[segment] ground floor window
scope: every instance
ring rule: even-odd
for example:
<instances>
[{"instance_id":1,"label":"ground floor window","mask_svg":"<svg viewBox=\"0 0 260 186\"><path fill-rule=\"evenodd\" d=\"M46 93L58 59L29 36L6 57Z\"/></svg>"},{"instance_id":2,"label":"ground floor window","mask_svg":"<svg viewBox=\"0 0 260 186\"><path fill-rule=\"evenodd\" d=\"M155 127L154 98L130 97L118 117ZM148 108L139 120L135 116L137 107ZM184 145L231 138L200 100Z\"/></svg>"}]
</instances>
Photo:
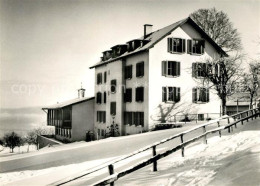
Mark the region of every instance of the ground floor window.
<instances>
[{"instance_id":1,"label":"ground floor window","mask_svg":"<svg viewBox=\"0 0 260 186\"><path fill-rule=\"evenodd\" d=\"M129 124L130 125L134 125L138 126L139 125L144 126L144 112L125 112L124 115L124 121L125 125Z\"/></svg>"},{"instance_id":2,"label":"ground floor window","mask_svg":"<svg viewBox=\"0 0 260 186\"><path fill-rule=\"evenodd\" d=\"M106 111L97 111L97 122L99 122L106 123Z\"/></svg>"},{"instance_id":3,"label":"ground floor window","mask_svg":"<svg viewBox=\"0 0 260 186\"><path fill-rule=\"evenodd\" d=\"M209 102L209 90L208 88L200 87L195 87L197 88L193 88L192 91L192 97L193 103L205 103Z\"/></svg>"}]
</instances>

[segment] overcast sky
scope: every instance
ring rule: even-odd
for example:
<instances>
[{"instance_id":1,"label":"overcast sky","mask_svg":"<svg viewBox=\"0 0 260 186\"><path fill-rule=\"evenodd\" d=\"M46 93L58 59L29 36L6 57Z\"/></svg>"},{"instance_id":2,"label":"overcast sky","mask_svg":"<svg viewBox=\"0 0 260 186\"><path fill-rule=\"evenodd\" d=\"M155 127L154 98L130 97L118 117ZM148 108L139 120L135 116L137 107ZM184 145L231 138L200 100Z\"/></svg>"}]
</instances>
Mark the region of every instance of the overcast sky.
<instances>
[{"instance_id":1,"label":"overcast sky","mask_svg":"<svg viewBox=\"0 0 260 186\"><path fill-rule=\"evenodd\" d=\"M222 10L227 13L230 19L241 35L243 46L245 51L249 57L254 58L259 50L257 43L260 39L260 0L248 1L232 0L234 1L222 0L202 0L198 1L194 0L185 1L175 0L168 1L164 0L148 0L130 1L122 0L120 1L112 0L19 0L0 0L1 4L0 15L1 33L1 107L19 107L44 106L69 99L77 97L77 90L82 82L87 92L87 96L93 96L94 92L94 70L90 70L89 66L97 62L100 58L101 52L108 49L114 45L124 43L129 40L142 36L143 32L143 24L153 24L153 31L173 23L188 16L192 12L200 8L209 8L216 7L217 10Z\"/></svg>"}]
</instances>

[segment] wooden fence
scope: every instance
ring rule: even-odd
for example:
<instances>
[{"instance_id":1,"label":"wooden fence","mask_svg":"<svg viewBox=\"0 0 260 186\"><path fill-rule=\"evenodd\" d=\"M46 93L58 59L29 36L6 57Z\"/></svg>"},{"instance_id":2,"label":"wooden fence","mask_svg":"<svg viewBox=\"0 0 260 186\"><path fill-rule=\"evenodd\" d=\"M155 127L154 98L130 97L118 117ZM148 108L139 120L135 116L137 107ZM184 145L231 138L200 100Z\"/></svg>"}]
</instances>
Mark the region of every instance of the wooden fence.
<instances>
[{"instance_id":1,"label":"wooden fence","mask_svg":"<svg viewBox=\"0 0 260 186\"><path fill-rule=\"evenodd\" d=\"M260 113L258 108L238 113L230 116L223 116L215 120L211 120L211 121L188 130L178 134L172 136L161 141L148 146L138 150L132 153L122 157L108 164L103 165L100 167L88 172L78 176L68 178L55 184L58 185L62 185L73 181L88 175L96 172L105 168L107 168L110 175L102 180L101 180L93 185L108 185L106 184L114 185L114 182L120 178L142 168L148 165L153 164L153 171L157 171L157 161L162 158L167 156L179 150L181 150L183 158L185 156L184 151L186 146L203 138L204 143L207 143L207 138L208 134L219 133L220 138L222 131L227 129L229 133L233 130L233 127L237 127L237 124L240 123L243 125L245 120L247 121L252 120L258 116L260 116ZM152 150L152 157L126 169L118 173L114 172L114 164L120 162L145 151L150 149ZM180 138L181 143L175 147L164 152L157 155L156 148L157 146L177 138ZM198 129L203 129L203 133L191 139L184 141L184 136ZM217 128L209 130L207 130L207 126L214 125L212 124L217 124ZM220 120L227 120L227 125L223 126L220 126ZM233 122L229 121L234 118Z\"/></svg>"}]
</instances>

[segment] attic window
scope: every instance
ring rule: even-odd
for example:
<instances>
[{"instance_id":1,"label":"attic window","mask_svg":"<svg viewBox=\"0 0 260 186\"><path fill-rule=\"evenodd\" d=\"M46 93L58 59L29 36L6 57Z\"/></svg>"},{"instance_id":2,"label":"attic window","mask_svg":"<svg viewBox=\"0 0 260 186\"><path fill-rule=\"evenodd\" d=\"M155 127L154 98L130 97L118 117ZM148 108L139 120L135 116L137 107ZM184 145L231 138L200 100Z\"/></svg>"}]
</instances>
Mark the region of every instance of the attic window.
<instances>
[{"instance_id":1,"label":"attic window","mask_svg":"<svg viewBox=\"0 0 260 186\"><path fill-rule=\"evenodd\" d=\"M184 53L185 51L185 47L186 49L185 44L186 40L185 39L177 38L168 38L168 52L171 53Z\"/></svg>"},{"instance_id":2,"label":"attic window","mask_svg":"<svg viewBox=\"0 0 260 186\"><path fill-rule=\"evenodd\" d=\"M187 46L188 44L187 48L188 46L187 50L187 53L192 54L204 54L205 42L205 40L199 39L194 39L192 40L187 40Z\"/></svg>"}]
</instances>

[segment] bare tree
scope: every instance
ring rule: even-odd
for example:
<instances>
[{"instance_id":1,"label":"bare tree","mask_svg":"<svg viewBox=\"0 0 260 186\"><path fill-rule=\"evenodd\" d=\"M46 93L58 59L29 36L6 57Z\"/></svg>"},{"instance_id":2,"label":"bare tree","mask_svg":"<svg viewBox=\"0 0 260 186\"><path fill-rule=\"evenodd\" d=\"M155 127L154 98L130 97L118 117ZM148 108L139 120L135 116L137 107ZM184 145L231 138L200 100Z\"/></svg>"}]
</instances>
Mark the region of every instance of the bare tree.
<instances>
[{"instance_id":1,"label":"bare tree","mask_svg":"<svg viewBox=\"0 0 260 186\"><path fill-rule=\"evenodd\" d=\"M222 11L218 11L214 8L210 8L212 9L200 9L190 14L190 17L208 34L223 50L227 52L236 51L241 49L241 40L237 31L237 29L233 28L233 24L232 23L229 19L227 14Z\"/></svg>"},{"instance_id":2,"label":"bare tree","mask_svg":"<svg viewBox=\"0 0 260 186\"><path fill-rule=\"evenodd\" d=\"M260 83L260 61L253 60L249 65L249 72L243 74L242 85L243 83L245 87L245 91L249 91L248 92L250 96L250 108L253 108L253 105L252 105L254 97L257 96L257 91L259 87Z\"/></svg>"},{"instance_id":3,"label":"bare tree","mask_svg":"<svg viewBox=\"0 0 260 186\"><path fill-rule=\"evenodd\" d=\"M197 79L197 82L203 84L204 87L206 83L208 87L209 88L214 88L216 91L221 101L222 115L226 115L226 107L227 97L230 96L235 93L236 84L237 84L242 75L241 71L240 66L242 62L243 55L239 54L234 55L236 56L230 57L223 57L216 59L214 58L205 60L204 63L197 63L196 67L192 67L194 68L192 70L194 74L200 73L202 78ZM196 79L196 74L195 77Z\"/></svg>"},{"instance_id":4,"label":"bare tree","mask_svg":"<svg viewBox=\"0 0 260 186\"><path fill-rule=\"evenodd\" d=\"M32 145L36 145L36 148L38 143L37 138L37 134L36 130L32 130L34 131L29 131L25 137L25 141L28 145L27 152L29 152L29 146Z\"/></svg>"}]
</instances>

